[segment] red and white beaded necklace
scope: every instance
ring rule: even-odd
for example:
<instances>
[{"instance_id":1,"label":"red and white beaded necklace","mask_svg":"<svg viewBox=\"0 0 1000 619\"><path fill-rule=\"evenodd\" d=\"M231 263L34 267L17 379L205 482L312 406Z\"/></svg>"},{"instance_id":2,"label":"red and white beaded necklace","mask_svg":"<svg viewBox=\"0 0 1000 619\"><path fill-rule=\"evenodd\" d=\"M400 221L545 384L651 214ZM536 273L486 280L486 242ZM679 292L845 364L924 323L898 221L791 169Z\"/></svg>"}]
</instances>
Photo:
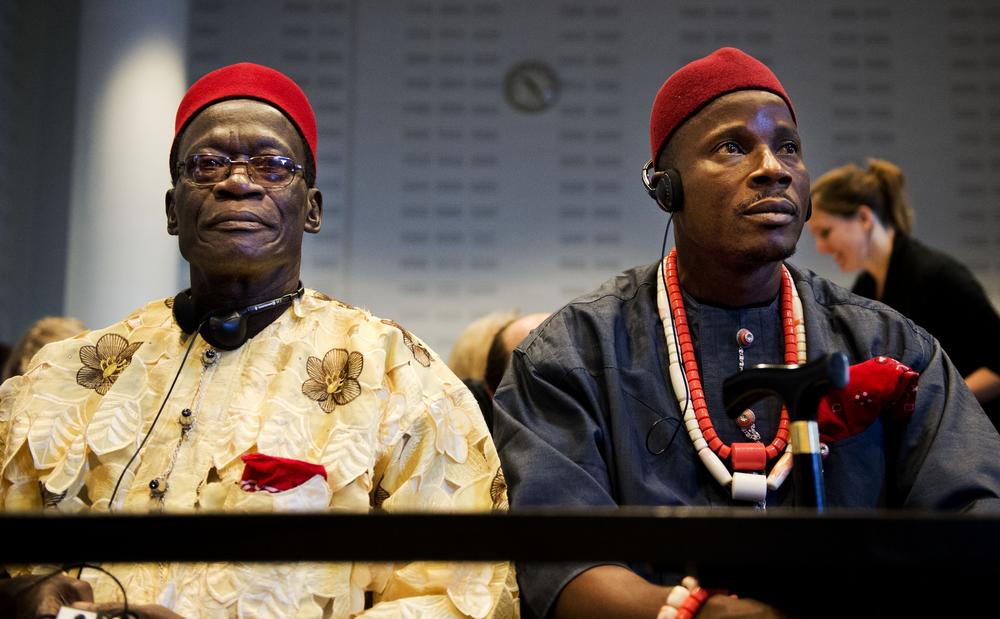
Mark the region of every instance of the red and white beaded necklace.
<instances>
[{"instance_id":1,"label":"red and white beaded necklace","mask_svg":"<svg viewBox=\"0 0 1000 619\"><path fill-rule=\"evenodd\" d=\"M657 305L668 349L668 379L678 401L689 436L700 459L715 479L724 487L730 487L734 500L763 502L769 489L776 490L784 481L791 469L792 457L788 442L788 411L783 405L777 432L771 443L766 446L759 442L725 444L717 435L710 418L695 356L677 272L677 258L675 249L670 252L661 265L666 277L657 277ZM782 265L781 312L784 340L784 364L803 364L807 361L804 322L802 306L789 271ZM752 412L748 411L741 416L741 426L747 427L753 423ZM766 472L767 462L778 459L766 476L759 474ZM733 472L723 463L730 460Z\"/></svg>"}]
</instances>

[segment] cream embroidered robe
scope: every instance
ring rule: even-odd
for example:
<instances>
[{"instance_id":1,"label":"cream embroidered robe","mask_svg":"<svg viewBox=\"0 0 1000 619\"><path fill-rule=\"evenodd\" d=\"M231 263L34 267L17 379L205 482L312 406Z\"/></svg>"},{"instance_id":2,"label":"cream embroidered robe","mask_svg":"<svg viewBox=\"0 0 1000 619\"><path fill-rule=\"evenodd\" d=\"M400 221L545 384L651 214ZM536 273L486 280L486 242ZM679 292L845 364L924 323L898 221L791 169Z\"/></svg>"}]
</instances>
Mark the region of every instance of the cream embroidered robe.
<instances>
[{"instance_id":1,"label":"cream embroidered robe","mask_svg":"<svg viewBox=\"0 0 1000 619\"><path fill-rule=\"evenodd\" d=\"M496 452L473 396L434 353L401 326L309 290L285 314L236 351L207 352L210 347L198 336L149 439L122 479L113 511L140 512L341 510L366 513L373 505L387 511L483 511L506 508L506 491ZM114 486L152 424L190 341L175 324L168 299L152 302L115 325L48 346L37 355L25 375L7 381L0 389L0 500L5 510L107 511ZM176 564L106 565L125 585L131 603L160 603L187 617L393 617L515 616L516 587L509 563L454 564L415 562L391 564ZM242 455L255 452L322 465L328 474L282 492L247 492L241 488ZM112 601L121 595L111 580L93 570L84 570L98 601ZM263 532L260 540L236 540L232 543L269 543L295 531ZM186 543L183 533L165 531L162 539L135 543ZM156 477L165 482L162 497L153 497L148 483ZM185 408L194 422L182 439L180 419ZM365 611L366 591L371 591L375 606ZM476 540L441 539L442 544L472 543Z\"/></svg>"}]
</instances>

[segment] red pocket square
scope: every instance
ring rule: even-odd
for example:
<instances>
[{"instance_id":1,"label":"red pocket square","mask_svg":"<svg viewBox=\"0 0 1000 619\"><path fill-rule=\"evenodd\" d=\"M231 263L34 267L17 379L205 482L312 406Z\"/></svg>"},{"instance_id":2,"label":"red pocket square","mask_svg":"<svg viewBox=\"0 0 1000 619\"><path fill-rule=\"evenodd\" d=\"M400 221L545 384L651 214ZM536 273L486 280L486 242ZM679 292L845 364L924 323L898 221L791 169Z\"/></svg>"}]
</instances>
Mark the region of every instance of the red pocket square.
<instances>
[{"instance_id":1,"label":"red pocket square","mask_svg":"<svg viewBox=\"0 0 1000 619\"><path fill-rule=\"evenodd\" d=\"M858 364L851 366L849 383L844 389L831 391L821 399L817 413L820 437L823 442L830 443L858 434L870 426L879 415L886 413L895 419L907 419L914 411L919 373L889 357L880 356Z\"/></svg>"},{"instance_id":2,"label":"red pocket square","mask_svg":"<svg viewBox=\"0 0 1000 619\"><path fill-rule=\"evenodd\" d=\"M241 456L245 466L240 484L243 490L254 492L260 490L274 493L292 489L306 482L317 475L327 478L327 473L323 466L299 460L277 457L259 453L254 453Z\"/></svg>"}]
</instances>

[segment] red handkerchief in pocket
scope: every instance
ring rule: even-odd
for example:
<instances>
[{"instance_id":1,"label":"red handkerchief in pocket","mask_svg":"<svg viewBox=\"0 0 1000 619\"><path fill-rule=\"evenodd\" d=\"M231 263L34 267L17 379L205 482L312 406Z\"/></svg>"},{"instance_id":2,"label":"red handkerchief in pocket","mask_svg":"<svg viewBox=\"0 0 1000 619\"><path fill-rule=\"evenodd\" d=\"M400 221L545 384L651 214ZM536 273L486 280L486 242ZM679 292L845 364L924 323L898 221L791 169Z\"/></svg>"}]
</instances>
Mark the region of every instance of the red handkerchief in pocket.
<instances>
[{"instance_id":1,"label":"red handkerchief in pocket","mask_svg":"<svg viewBox=\"0 0 1000 619\"><path fill-rule=\"evenodd\" d=\"M879 415L885 413L898 420L907 419L914 411L919 373L889 357L880 356L850 367L849 383L845 389L832 391L821 399L817 413L821 441L829 443L848 438L863 431L870 426Z\"/></svg>"},{"instance_id":2,"label":"red handkerchief in pocket","mask_svg":"<svg viewBox=\"0 0 1000 619\"><path fill-rule=\"evenodd\" d=\"M245 466L240 484L242 489L251 492L260 490L273 493L287 490L297 487L317 475L327 478L327 473L323 466L299 460L272 456L259 453L254 453L241 456Z\"/></svg>"}]
</instances>

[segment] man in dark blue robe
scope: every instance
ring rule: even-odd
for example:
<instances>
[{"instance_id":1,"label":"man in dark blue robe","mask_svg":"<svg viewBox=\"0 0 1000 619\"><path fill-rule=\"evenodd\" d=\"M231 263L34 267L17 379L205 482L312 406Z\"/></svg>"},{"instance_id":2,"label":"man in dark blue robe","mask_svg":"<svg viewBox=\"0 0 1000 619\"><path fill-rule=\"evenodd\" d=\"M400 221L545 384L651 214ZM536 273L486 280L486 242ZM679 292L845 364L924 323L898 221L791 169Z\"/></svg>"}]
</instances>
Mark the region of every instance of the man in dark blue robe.
<instances>
[{"instance_id":1,"label":"man in dark blue robe","mask_svg":"<svg viewBox=\"0 0 1000 619\"><path fill-rule=\"evenodd\" d=\"M809 210L809 184L792 104L775 76L764 65L737 50L724 49L684 67L667 80L655 101L651 122L652 156L649 178L658 203L673 216L679 283L710 420L724 446L747 441L743 428L726 415L721 399L724 378L759 363L783 363L782 265L793 252ZM668 347L657 296L663 269L659 263L629 270L559 310L519 346L495 398L494 435L509 488L512 509L553 505L573 507L745 505L705 467L690 436L669 373ZM786 264L801 303L808 359L843 351L852 365L887 356L921 374L916 399L904 420L877 415L851 435L832 442L823 465L828 507L892 507L987 511L1000 510L1000 438L937 341L906 318L885 306L856 296L808 272ZM655 572L643 565L584 563L518 565L524 616L589 617L658 617L678 575ZM774 611L754 601L710 596L698 616L760 612L763 617ZM766 445L779 430L780 406L775 400L754 404L754 428ZM764 496L767 508L793 504L791 480ZM747 547L779 549L777 540L758 540ZM742 329L753 333L752 343L739 335Z\"/></svg>"}]
</instances>

